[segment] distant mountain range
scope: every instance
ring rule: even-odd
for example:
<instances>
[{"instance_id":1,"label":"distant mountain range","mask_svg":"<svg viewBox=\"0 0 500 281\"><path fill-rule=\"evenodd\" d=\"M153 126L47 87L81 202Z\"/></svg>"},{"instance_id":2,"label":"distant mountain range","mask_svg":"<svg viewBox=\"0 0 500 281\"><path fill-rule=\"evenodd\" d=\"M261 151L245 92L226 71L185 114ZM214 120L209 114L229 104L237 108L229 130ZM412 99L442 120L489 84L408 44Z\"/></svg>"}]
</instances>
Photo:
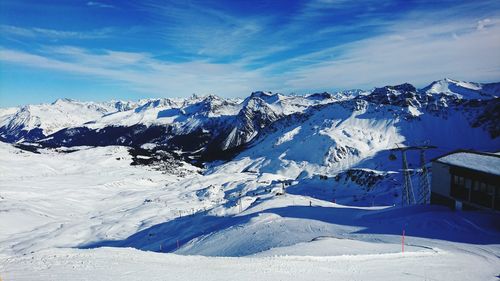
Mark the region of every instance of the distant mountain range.
<instances>
[{"instance_id":1,"label":"distant mountain range","mask_svg":"<svg viewBox=\"0 0 500 281\"><path fill-rule=\"evenodd\" d=\"M233 158L237 153L275 136L273 153L278 150L301 162L300 152L291 156L291 152L300 148L291 146L313 145L317 151L304 156L308 162L328 166L352 155L360 159L379 150L393 146L397 142L431 142L453 147L479 147L496 150L500 149L498 137L500 133L499 104L500 83L483 84L444 79L434 82L420 90L407 83L399 85L376 88L370 91L354 90L331 93L319 93L301 96L292 96L262 92L255 92L245 99L226 99L211 95L203 97L194 96L186 99L161 98L136 101L83 102L60 98L51 104L29 105L21 107L0 109L0 140L13 143L26 142L35 143L43 147L125 145L139 148L144 145L177 153L195 161L207 161ZM460 141L453 139L460 133Z\"/></svg>"},{"instance_id":2,"label":"distant mountain range","mask_svg":"<svg viewBox=\"0 0 500 281\"><path fill-rule=\"evenodd\" d=\"M184 161L205 168L204 173L254 174L295 180L298 184L294 188L298 193L326 200L340 197L344 204L367 204L374 201L385 204L393 204L399 195L401 161L388 161L394 158L391 150L397 146L429 144L437 147L426 152L427 160L457 149L473 149L496 152L500 151L500 83L482 84L443 79L419 90L410 84L380 87L370 91L354 90L331 93L318 93L301 96L275 94L268 92L255 92L244 99L226 99L215 96L193 97L182 99L153 99L130 102L117 101L100 103L60 99L51 104L29 105L17 108L0 108L0 140L34 152L40 147L53 148L65 152L72 152L71 148L64 147L122 145L131 147L129 151L133 158L132 165L139 164L151 165L169 173L182 173ZM419 153L409 153L408 158L414 177L418 178L420 161Z\"/></svg>"}]
</instances>

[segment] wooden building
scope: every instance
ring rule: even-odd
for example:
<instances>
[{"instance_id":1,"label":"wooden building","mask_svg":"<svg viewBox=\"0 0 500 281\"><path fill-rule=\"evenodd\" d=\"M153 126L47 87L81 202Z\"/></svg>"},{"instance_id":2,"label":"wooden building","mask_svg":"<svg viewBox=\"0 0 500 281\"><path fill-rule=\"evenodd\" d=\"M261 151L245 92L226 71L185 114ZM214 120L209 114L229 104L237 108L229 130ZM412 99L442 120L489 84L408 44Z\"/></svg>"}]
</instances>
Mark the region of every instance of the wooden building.
<instances>
[{"instance_id":1,"label":"wooden building","mask_svg":"<svg viewBox=\"0 0 500 281\"><path fill-rule=\"evenodd\" d=\"M441 204L446 205L454 209L484 209L500 211L500 155L498 154L473 151L457 151L432 160L431 204Z\"/></svg>"}]
</instances>

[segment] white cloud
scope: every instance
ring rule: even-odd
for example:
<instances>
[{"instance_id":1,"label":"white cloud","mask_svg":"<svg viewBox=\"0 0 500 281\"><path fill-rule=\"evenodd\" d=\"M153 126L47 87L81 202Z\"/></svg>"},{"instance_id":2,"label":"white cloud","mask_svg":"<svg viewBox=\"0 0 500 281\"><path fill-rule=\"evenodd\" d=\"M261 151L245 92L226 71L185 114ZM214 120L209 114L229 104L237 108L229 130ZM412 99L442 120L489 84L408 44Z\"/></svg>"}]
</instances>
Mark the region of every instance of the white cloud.
<instances>
[{"instance_id":1,"label":"white cloud","mask_svg":"<svg viewBox=\"0 0 500 281\"><path fill-rule=\"evenodd\" d=\"M106 28L82 32L80 31L66 31L33 27L34 28L25 28L16 26L6 25L0 25L0 32L5 35L13 35L23 37L38 38L65 39L90 39L103 38L109 36L113 32L113 28Z\"/></svg>"},{"instance_id":2,"label":"white cloud","mask_svg":"<svg viewBox=\"0 0 500 281\"><path fill-rule=\"evenodd\" d=\"M47 47L37 54L7 49L0 49L0 61L33 67L61 71L65 73L87 76L104 80L109 80L125 82L136 90L150 94L176 96L185 96L195 93L205 94L210 93L226 96L244 96L267 80L257 71L246 71L240 65L216 64L201 61L182 63L169 63L153 59L151 55L144 53L118 52L106 50L98 53L93 53L84 49L66 46L53 48Z\"/></svg>"},{"instance_id":3,"label":"white cloud","mask_svg":"<svg viewBox=\"0 0 500 281\"><path fill-rule=\"evenodd\" d=\"M114 8L114 6L112 5L100 2L90 1L88 1L87 4L87 6L89 6L103 8Z\"/></svg>"},{"instance_id":4,"label":"white cloud","mask_svg":"<svg viewBox=\"0 0 500 281\"><path fill-rule=\"evenodd\" d=\"M163 38L166 45L184 53L188 53L203 57L211 58L215 60L230 57L238 57L250 51L266 49L271 46L260 40L262 33L267 32L269 27L269 19L273 16L235 16L221 9L217 9L202 1L151 1L145 0L136 5L150 16L149 20L159 27L155 32L156 36Z\"/></svg>"},{"instance_id":5,"label":"white cloud","mask_svg":"<svg viewBox=\"0 0 500 281\"><path fill-rule=\"evenodd\" d=\"M480 20L477 22L477 27L476 27L478 31L484 30L488 25L492 22L491 19L487 18L486 19Z\"/></svg>"},{"instance_id":6,"label":"white cloud","mask_svg":"<svg viewBox=\"0 0 500 281\"><path fill-rule=\"evenodd\" d=\"M391 27L390 31L381 35L340 46L325 49L321 51L274 64L268 67L268 71L295 63L300 65L282 75L288 77L283 88L297 91L318 90L336 88L369 88L376 86L406 82L414 83L418 86L422 86L434 80L447 77L473 81L500 81L500 26L495 20L488 21L488 33L476 31L475 22L471 21L448 21L423 23L401 22Z\"/></svg>"},{"instance_id":7,"label":"white cloud","mask_svg":"<svg viewBox=\"0 0 500 281\"><path fill-rule=\"evenodd\" d=\"M381 19L370 19L354 24L353 31L363 30L363 26L374 24L381 27L376 34L361 40L339 45L332 41L329 45L320 45L317 51L278 60L272 54L283 52L292 54L299 46L312 42L315 37L334 36L340 27L330 26L302 36L295 36L284 44L274 43L281 38L289 38L295 27L291 26L277 33L273 40L253 42L254 38L260 38L268 23L257 19L237 19L216 10L204 10L194 5L195 12L186 17L183 13L185 3L171 6L146 6L160 15L160 24L167 20L174 25L166 24L162 34L169 42L178 41L178 47L193 52L206 53L207 59L200 59L179 63L155 59L154 55L146 52L126 52L114 50L92 50L69 46L52 46L28 51L0 48L0 61L95 78L104 81L117 81L147 94L174 96L184 96L195 92L200 94L213 93L225 96L243 96L254 90L268 90L286 92L305 92L352 88L365 88L407 82L422 86L434 80L446 77L475 81L498 81L500 76L500 22L498 15L490 14L479 17L452 17L451 11L414 13L396 21L385 21ZM77 36L78 33L33 28L27 29L9 26L0 26L1 29L20 36ZM214 57L244 54L223 63L214 63ZM274 62L257 69L251 68L263 64L270 56ZM336 6L349 4L344 1L327 3ZM196 18L204 11L209 18ZM307 6L308 9L321 9L313 6Z\"/></svg>"},{"instance_id":8,"label":"white cloud","mask_svg":"<svg viewBox=\"0 0 500 281\"><path fill-rule=\"evenodd\" d=\"M9 49L0 49L0 61L4 62L60 71L72 74L92 77L104 81L118 81L126 84L138 91L149 94L168 96L185 96L195 93L205 94L212 93L224 96L243 96L258 89L286 92L297 92L301 93L320 90L363 88L408 82L423 86L434 80L446 77L472 81L498 81L500 76L500 53L495 50L500 49L500 24L492 20L487 27L490 32L477 31L475 27L476 21L443 22L438 28L433 24L416 26L412 24L401 23L385 34L308 54L283 61L255 70L248 70L243 62L219 64L201 60L181 63L167 62L156 59L150 53L127 52L108 50L95 51L69 46L46 47L34 52L25 52Z\"/></svg>"}]
</instances>

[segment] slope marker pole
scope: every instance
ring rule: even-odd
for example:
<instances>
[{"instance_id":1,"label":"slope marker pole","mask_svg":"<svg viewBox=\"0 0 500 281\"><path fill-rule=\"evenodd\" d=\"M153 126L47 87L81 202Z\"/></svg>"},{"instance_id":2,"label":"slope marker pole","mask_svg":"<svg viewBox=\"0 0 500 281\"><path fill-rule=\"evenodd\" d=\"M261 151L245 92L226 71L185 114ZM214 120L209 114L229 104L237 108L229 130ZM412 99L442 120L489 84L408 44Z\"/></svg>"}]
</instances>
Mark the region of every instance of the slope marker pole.
<instances>
[{"instance_id":1,"label":"slope marker pole","mask_svg":"<svg viewBox=\"0 0 500 281\"><path fill-rule=\"evenodd\" d=\"M402 236L402 253L404 253L404 246L405 234L405 230L403 227Z\"/></svg>"}]
</instances>

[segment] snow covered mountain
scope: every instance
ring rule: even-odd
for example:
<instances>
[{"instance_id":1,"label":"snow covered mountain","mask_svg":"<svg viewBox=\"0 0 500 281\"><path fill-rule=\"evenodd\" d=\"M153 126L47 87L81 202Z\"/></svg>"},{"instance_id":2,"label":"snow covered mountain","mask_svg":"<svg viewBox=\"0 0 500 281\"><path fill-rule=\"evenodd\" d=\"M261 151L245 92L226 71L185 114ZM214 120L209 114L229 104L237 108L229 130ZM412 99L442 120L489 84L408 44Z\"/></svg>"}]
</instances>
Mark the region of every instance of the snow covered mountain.
<instances>
[{"instance_id":1,"label":"snow covered mountain","mask_svg":"<svg viewBox=\"0 0 500 281\"><path fill-rule=\"evenodd\" d=\"M83 102L67 99L59 99L50 104L28 105L18 108L11 108L0 111L0 139L5 141L12 142L23 140L26 141L35 141L60 130L67 127L80 126L87 122L95 120L107 114L120 111L129 110L135 106L132 102L109 102L105 103Z\"/></svg>"},{"instance_id":2,"label":"snow covered mountain","mask_svg":"<svg viewBox=\"0 0 500 281\"><path fill-rule=\"evenodd\" d=\"M422 89L421 91L427 94L443 94L447 95L454 96L461 99L489 99L498 97L500 92L500 83L489 83L483 84L479 83L458 81L453 79L445 78L445 79L433 82L428 86Z\"/></svg>"},{"instance_id":3,"label":"snow covered mountain","mask_svg":"<svg viewBox=\"0 0 500 281\"><path fill-rule=\"evenodd\" d=\"M0 182L0 269L10 279L29 280L38 275L46 280L78 274L86 278L110 272L110 279L122 279L131 272L141 272L139 277L164 277L178 270L189 280L205 280L207 276L191 269L194 262L206 272L213 272L213 266L229 266L209 279L219 280L231 275L230 268L245 264L247 280L254 280L266 265L274 274L267 279L331 279L332 272L341 279L365 279L386 280L388 269L400 279L440 279L446 270L448 280L494 279L498 273L500 246L497 214L454 212L438 206L398 206L401 201L401 159L390 150L397 145L431 144L438 148L426 151L427 160L460 147L496 152L500 150L500 107L498 84L463 83L444 79L420 90L409 84L380 87L367 92L359 90L298 96L289 96L267 92L255 92L245 99L226 99L215 96L100 103L59 100L53 104L1 109ZM408 159L412 178L416 181L421 173L418 154L409 152ZM401 228L406 230L405 254L401 253ZM111 262L120 266L109 269ZM420 194L416 184L413 193Z\"/></svg>"},{"instance_id":4,"label":"snow covered mountain","mask_svg":"<svg viewBox=\"0 0 500 281\"><path fill-rule=\"evenodd\" d=\"M428 143L438 147L427 154L429 158L460 148L500 151L500 114L499 83L486 84L462 82L446 79L433 83L420 91L409 83L378 88L368 92L358 90L335 93L320 93L303 96L289 96L267 92L255 92L243 100L221 98L216 96L193 97L186 99L154 99L135 102L85 103L68 100L59 100L50 105L27 106L17 109L4 109L1 113L2 125L0 129L2 140L10 142L33 142L42 147L98 146L123 145L136 148L136 154L147 154L155 159L187 161L200 167L215 160L233 160L214 167L212 171L225 170L236 173L247 172L277 174L287 180L302 179L312 186L319 175L336 175L348 183L340 186L355 186L366 191L363 196L374 196L388 204L394 202L392 183L394 176L390 173L399 169L399 162L386 161L392 148L397 144L414 145ZM350 204L360 200L345 190L336 190L337 198L341 195ZM375 179L374 187L383 186L385 193L365 184ZM134 163L151 163L155 161L136 158ZM365 178L363 185L352 178L353 173L358 178ZM327 179L329 186L335 185L336 180L331 177ZM416 156L409 155L410 161L417 165ZM335 195L329 190L322 192L331 197Z\"/></svg>"},{"instance_id":5,"label":"snow covered mountain","mask_svg":"<svg viewBox=\"0 0 500 281\"><path fill-rule=\"evenodd\" d=\"M499 135L500 127L493 117L498 111L498 95L500 88L499 83L482 84L455 81L450 79L445 79L434 83L419 91L410 84L381 87L366 93L360 90L340 92L335 94L323 93L301 96L287 96L265 92L255 92L243 100L225 99L215 96L200 97L194 96L188 99L166 99L144 100L137 102L112 102L104 103L80 102L69 100L58 100L52 104L30 105L16 109L5 109L0 112L0 138L4 141L11 142L30 141L53 147L83 145L125 145L138 147L146 143L153 143L163 146L167 149L179 151L187 155L205 160L226 159L242 149L261 135L278 129L272 125L278 121L292 120L300 122L320 113L330 112L330 116L325 116L326 120L315 120L319 122L326 122L328 118L341 120L356 112L367 111L373 122L407 120L414 119L423 114L427 116L442 116L440 120L456 111L460 111L468 127L480 127L486 130L494 139Z\"/></svg>"},{"instance_id":6,"label":"snow covered mountain","mask_svg":"<svg viewBox=\"0 0 500 281\"><path fill-rule=\"evenodd\" d=\"M256 92L244 101L236 99L223 99L216 96L201 97L195 96L188 99L168 99L170 98L140 100L136 102L82 102L66 99L59 99L51 104L29 105L17 108L0 108L0 139L7 142L34 141L41 139L65 128L85 127L91 129L99 129L107 127L132 127L137 125L154 126L162 126L175 125L176 133L181 134L190 132L209 119L215 119L226 116L235 116L239 114L242 119L251 117L253 110L259 111L259 100L263 101L260 105L268 104L280 114L288 114L303 110L309 106L331 100L338 100L352 97L357 91L341 92L334 95L327 93L311 95L307 98L301 97L274 95L270 93ZM283 104L280 100L286 100ZM265 98L266 94L270 98Z\"/></svg>"}]
</instances>

